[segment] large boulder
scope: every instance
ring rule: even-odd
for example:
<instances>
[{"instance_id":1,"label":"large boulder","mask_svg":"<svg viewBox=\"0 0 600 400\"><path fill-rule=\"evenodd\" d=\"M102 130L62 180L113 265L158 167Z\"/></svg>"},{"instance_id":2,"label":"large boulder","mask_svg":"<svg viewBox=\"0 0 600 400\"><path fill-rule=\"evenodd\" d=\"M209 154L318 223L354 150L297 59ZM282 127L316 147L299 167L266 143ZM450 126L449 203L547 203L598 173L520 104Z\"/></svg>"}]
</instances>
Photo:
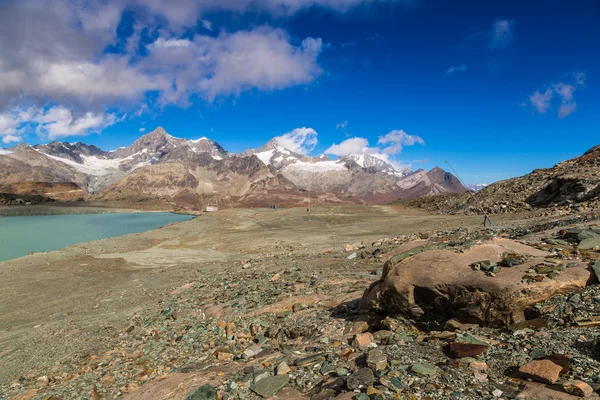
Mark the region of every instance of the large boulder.
<instances>
[{"instance_id":1,"label":"large boulder","mask_svg":"<svg viewBox=\"0 0 600 400\"><path fill-rule=\"evenodd\" d=\"M390 258L384 267L381 279L370 286L365 292L361 303L362 307L378 309L388 314L400 314L411 318L447 320L454 317L463 321L495 326L505 326L525 320L525 311L528 307L557 295L583 288L596 278L586 264L580 261L567 260L560 267L555 260L550 260L547 252L505 238L493 238L461 252L449 248L445 249L438 245L425 245L421 242L416 246L404 245L400 254ZM521 264L487 271L473 269L473 265L499 264L508 254L520 256ZM537 266L540 274L531 272Z\"/></svg>"}]
</instances>

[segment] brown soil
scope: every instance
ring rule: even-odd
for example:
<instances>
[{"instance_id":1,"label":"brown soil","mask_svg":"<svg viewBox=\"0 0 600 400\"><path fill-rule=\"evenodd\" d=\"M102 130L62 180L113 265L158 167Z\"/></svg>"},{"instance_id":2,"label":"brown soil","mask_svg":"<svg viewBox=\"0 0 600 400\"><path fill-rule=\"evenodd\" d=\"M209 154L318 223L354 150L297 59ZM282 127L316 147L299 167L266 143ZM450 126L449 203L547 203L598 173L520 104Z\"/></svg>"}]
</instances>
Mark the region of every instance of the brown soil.
<instances>
[{"instance_id":1,"label":"brown soil","mask_svg":"<svg viewBox=\"0 0 600 400\"><path fill-rule=\"evenodd\" d=\"M305 266L316 269L342 262L328 255L332 247L337 255L345 243L370 242L383 238L432 230L480 226L482 221L480 216L430 215L420 211L389 206L369 207L319 207L313 211L309 221L305 208L282 209L278 211L267 209L232 209L204 215L189 221L172 225L144 233L80 244L53 252L36 254L0 263L0 388L6 387L17 378L45 369L51 369L53 365L98 351L106 351L128 323L128 318L144 309L157 307L157 299L202 275L223 267L240 268L247 260L261 259L261 270L276 272L299 259L318 260ZM514 226L529 219L524 215L499 215L495 221L497 226ZM368 287L367 281L357 289ZM358 273L353 282L361 280Z\"/></svg>"}]
</instances>

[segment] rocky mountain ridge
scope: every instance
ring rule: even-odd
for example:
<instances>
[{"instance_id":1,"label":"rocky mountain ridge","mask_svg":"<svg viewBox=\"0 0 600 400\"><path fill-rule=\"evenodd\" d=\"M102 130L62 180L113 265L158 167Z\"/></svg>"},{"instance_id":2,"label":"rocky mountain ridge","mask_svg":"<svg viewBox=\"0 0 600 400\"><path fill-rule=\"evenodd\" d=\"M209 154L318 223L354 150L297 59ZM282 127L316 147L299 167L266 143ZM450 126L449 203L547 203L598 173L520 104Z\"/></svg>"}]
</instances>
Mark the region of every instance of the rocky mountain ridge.
<instances>
[{"instance_id":1,"label":"rocky mountain ridge","mask_svg":"<svg viewBox=\"0 0 600 400\"><path fill-rule=\"evenodd\" d=\"M21 144L11 149L0 149L0 166L9 173L0 178L0 190L9 193L15 186L26 187L23 182L36 182L40 184L75 183L88 198L99 200L141 200L149 198L160 198L188 208L198 209L212 202L231 207L239 206L296 205L305 203L309 195L322 202L340 204L382 204L398 199L467 190L453 176L438 168L428 172L421 171L411 174L408 170L399 171L386 161L369 154L350 155L334 161L325 156L317 157L307 156L282 147L275 138L259 149L252 149L232 155L217 143L205 137L194 140L175 138L160 127L138 138L131 146L109 151L79 142L73 143L52 142L48 144L32 146Z\"/></svg>"},{"instance_id":2,"label":"rocky mountain ridge","mask_svg":"<svg viewBox=\"0 0 600 400\"><path fill-rule=\"evenodd\" d=\"M479 202L486 213L493 214L524 211L538 209L568 212L600 207L600 146L595 146L580 156L562 162L551 168L537 169L523 176L497 182L489 185L477 192L475 199L467 194L446 194L425 199L414 199L403 203L432 211L446 213L481 213Z\"/></svg>"}]
</instances>

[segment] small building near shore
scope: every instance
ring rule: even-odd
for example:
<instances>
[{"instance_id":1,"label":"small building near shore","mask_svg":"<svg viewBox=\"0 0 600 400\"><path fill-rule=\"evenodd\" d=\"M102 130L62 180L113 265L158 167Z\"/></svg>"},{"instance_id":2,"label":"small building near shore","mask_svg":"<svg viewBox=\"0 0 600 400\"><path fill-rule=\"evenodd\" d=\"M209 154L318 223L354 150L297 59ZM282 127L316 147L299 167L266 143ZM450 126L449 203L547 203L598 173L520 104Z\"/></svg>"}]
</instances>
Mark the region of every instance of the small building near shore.
<instances>
[{"instance_id":1,"label":"small building near shore","mask_svg":"<svg viewBox=\"0 0 600 400\"><path fill-rule=\"evenodd\" d=\"M203 211L206 212L216 212L218 211L218 207L216 206L206 206Z\"/></svg>"}]
</instances>

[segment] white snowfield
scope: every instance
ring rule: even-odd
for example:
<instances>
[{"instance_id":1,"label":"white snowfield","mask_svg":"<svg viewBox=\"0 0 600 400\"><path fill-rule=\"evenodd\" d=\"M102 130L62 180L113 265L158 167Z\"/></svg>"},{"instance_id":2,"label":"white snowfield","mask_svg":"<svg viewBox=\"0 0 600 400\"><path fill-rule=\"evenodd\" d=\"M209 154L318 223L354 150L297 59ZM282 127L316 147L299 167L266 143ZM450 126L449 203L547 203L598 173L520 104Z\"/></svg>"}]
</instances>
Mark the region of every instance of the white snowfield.
<instances>
[{"instance_id":1,"label":"white snowfield","mask_svg":"<svg viewBox=\"0 0 600 400\"><path fill-rule=\"evenodd\" d=\"M0 148L0 155L6 155L11 154L14 152L6 149Z\"/></svg>"},{"instance_id":2,"label":"white snowfield","mask_svg":"<svg viewBox=\"0 0 600 400\"><path fill-rule=\"evenodd\" d=\"M148 151L145 149L145 150L128 157L117 159L100 158L95 156L90 156L82 155L81 157L84 163L80 164L72 160L46 154L46 156L53 159L64 163L87 175L100 176L106 175L119 169L121 164L127 161L133 160L136 155L140 155ZM135 165L131 170L134 170L140 167L151 164L151 161L146 161Z\"/></svg>"},{"instance_id":3,"label":"white snowfield","mask_svg":"<svg viewBox=\"0 0 600 400\"><path fill-rule=\"evenodd\" d=\"M277 149L273 149L271 150L270 150L254 154L266 165L271 165L271 159L276 150Z\"/></svg>"}]
</instances>

